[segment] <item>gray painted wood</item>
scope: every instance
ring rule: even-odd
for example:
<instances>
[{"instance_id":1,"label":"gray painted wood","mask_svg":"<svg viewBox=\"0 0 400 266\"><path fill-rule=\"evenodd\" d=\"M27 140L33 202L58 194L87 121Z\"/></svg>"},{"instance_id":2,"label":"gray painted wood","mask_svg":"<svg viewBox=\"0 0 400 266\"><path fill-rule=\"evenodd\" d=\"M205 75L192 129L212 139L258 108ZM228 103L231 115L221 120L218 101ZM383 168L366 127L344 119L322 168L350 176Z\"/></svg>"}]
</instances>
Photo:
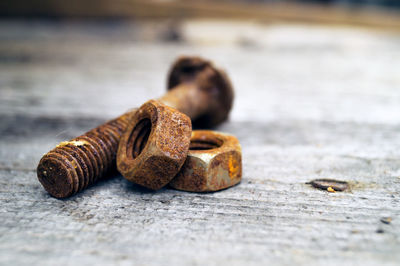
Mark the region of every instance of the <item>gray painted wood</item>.
<instances>
[{"instance_id":1,"label":"gray painted wood","mask_svg":"<svg viewBox=\"0 0 400 266\"><path fill-rule=\"evenodd\" d=\"M184 41L171 43L163 40L165 28L156 23L68 23L1 21L0 29L0 265L263 265L270 263L281 265L359 265L400 265L400 259L400 61L400 35L349 28L312 27L304 25L264 25L230 22L185 22L180 29ZM238 186L216 193L201 194L181 192L166 188L154 193L127 182L119 174L67 200L58 200L50 197L36 180L35 167L41 156L59 142L76 136L106 120L163 93L168 65L180 54L198 54L212 59L229 72L236 89L236 101L230 120L217 129L237 135L243 147L243 181ZM333 178L350 182L351 189L345 192L330 193L313 188L304 183L316 178ZM386 225L379 220L383 217L392 217L392 222Z\"/></svg>"}]
</instances>

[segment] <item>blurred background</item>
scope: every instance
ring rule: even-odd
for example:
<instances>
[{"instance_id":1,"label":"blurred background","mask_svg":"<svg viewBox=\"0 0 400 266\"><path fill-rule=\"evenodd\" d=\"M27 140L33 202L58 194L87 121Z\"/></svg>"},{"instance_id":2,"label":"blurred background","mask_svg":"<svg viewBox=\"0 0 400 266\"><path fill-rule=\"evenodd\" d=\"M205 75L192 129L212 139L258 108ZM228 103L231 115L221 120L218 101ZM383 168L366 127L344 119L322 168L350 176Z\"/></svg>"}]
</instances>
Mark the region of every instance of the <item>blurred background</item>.
<instances>
[{"instance_id":1,"label":"blurred background","mask_svg":"<svg viewBox=\"0 0 400 266\"><path fill-rule=\"evenodd\" d=\"M247 120L258 117L263 120L274 119L351 119L395 121L390 103L395 101L393 88L397 86L398 78L396 64L399 55L400 1L386 0L197 0L39 0L32 1L16 0L2 0L0 4L0 97L3 103L0 111L9 113L24 112L29 108L30 113L73 116L83 114L91 117L110 118L134 106L140 106L145 100L164 94L166 74L171 63L181 54L200 55L211 59L228 71L235 86L237 95L232 120ZM371 103L383 95L387 97L381 104L383 110L376 112L370 112ZM258 88L258 97L253 97L245 91L252 86ZM291 107L296 107L300 112L289 112ZM354 101L359 102L355 109Z\"/></svg>"},{"instance_id":2,"label":"blurred background","mask_svg":"<svg viewBox=\"0 0 400 266\"><path fill-rule=\"evenodd\" d=\"M217 0L213 1L207 0L116 0L88 0L84 1L74 0L69 1L55 0L36 0L32 1L16 0L5 0L0 2L0 14L4 16L58 17L78 17L82 18L93 17L104 17L155 18L175 17L179 18L198 17L216 17L253 18L266 20L271 19L300 20L326 22L349 22L365 24L385 24L385 22L379 23L378 19L388 20L387 16L375 17L371 15L377 15L377 9L393 14L392 9L400 7L400 2L395 0ZM362 13L368 10L368 14Z\"/></svg>"},{"instance_id":3,"label":"blurred background","mask_svg":"<svg viewBox=\"0 0 400 266\"><path fill-rule=\"evenodd\" d=\"M209 58L228 70L237 88L237 95L245 94L245 89L252 84L265 91L265 98L250 99L249 95L236 102L252 117L259 115L251 103L262 99L264 108L272 107L277 116L289 113L276 103L291 101L284 92L297 92L289 106L300 105L302 112L289 115L322 116L329 103L322 101L335 89L335 96L341 89L362 83L369 87L379 83L379 79L372 80L371 72L388 80L388 74L397 72L392 62L398 56L400 21L400 1L390 0L170 0L36 0L32 1L16 0L2 0L0 4L0 50L1 86L0 95L9 105L3 105L6 112L16 108L22 111L28 106L40 113L44 107L39 102L46 101L46 107L57 113L70 114L88 112L91 116L100 114L110 117L141 103L149 97L154 97L163 93L167 69L173 60L181 54L195 54ZM87 96L84 107L74 91ZM314 99L312 105L302 106L307 95ZM332 105L332 116L341 116L339 110ZM359 111L347 110L343 116L354 116ZM332 89L332 80L346 82ZM29 100L22 101L22 95L29 89ZM234 113L233 118L245 117L242 112ZM361 86L358 91L366 91L366 87ZM340 105L347 101L341 96ZM54 110L47 106L54 104ZM59 105L60 98L64 104Z\"/></svg>"},{"instance_id":4,"label":"blurred background","mask_svg":"<svg viewBox=\"0 0 400 266\"><path fill-rule=\"evenodd\" d=\"M219 0L0 0L0 167L3 171L2 184L0 225L0 264L29 265L36 261L48 261L40 265L70 264L77 258L86 265L109 265L116 261L146 265L193 264L239 265L246 261L274 263L276 258L286 265L320 264L337 265L398 265L400 230L398 231L400 158L400 1L380 0L293 1ZM216 129L236 135L243 148L243 182L239 187L217 194L176 196L172 189L155 194L138 192L120 178L100 184L70 201L50 201L37 181L34 170L41 156L60 142L73 138L104 122L165 93L168 68L180 55L198 55L209 59L226 70L235 88L235 100L229 121ZM345 194L327 194L304 185L313 178L333 178L363 185ZM379 217L393 217L393 222L382 230Z\"/></svg>"}]
</instances>

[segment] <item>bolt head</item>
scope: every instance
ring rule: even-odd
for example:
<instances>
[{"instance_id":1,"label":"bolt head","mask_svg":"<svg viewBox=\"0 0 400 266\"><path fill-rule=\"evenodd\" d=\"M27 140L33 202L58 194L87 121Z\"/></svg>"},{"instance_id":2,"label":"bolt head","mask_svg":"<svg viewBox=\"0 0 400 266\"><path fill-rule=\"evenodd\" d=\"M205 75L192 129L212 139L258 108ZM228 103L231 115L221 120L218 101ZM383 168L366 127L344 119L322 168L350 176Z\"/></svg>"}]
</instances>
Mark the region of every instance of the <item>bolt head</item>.
<instances>
[{"instance_id":1,"label":"bolt head","mask_svg":"<svg viewBox=\"0 0 400 266\"><path fill-rule=\"evenodd\" d=\"M210 94L210 105L209 112L193 121L193 125L196 127L204 127L209 128L221 123L227 119L233 104L234 92L232 85L226 73L222 70L216 67L209 61L199 57L189 57L185 56L177 59L170 69L167 86L169 91L170 90L183 83L189 83L193 82L197 84L198 88Z\"/></svg>"}]
</instances>

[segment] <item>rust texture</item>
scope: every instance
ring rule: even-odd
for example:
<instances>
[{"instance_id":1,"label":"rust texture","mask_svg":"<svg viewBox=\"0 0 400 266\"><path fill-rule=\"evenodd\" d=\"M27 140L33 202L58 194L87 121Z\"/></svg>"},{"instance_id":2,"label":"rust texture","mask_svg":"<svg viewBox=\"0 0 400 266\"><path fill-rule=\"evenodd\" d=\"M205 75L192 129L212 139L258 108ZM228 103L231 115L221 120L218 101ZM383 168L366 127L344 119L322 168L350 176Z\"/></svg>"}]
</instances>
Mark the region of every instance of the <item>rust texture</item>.
<instances>
[{"instance_id":1,"label":"rust texture","mask_svg":"<svg viewBox=\"0 0 400 266\"><path fill-rule=\"evenodd\" d=\"M40 161L37 168L38 179L51 195L58 198L68 197L82 190L101 179L111 169L115 169L115 157L120 138L128 124L133 111L130 115L124 115L84 134L68 142L63 143L45 155ZM168 76L168 93L160 99L160 101L188 115L195 125L208 127L217 125L227 119L233 100L233 90L230 82L225 72L213 66L211 62L198 57L180 57L173 65ZM134 148L136 152L144 148L148 135L146 130L136 136L140 139L135 143L143 145ZM143 123L140 127L148 128Z\"/></svg>"},{"instance_id":2,"label":"rust texture","mask_svg":"<svg viewBox=\"0 0 400 266\"><path fill-rule=\"evenodd\" d=\"M180 57L173 65L170 71L167 85L169 92L159 100L191 117L194 127L213 127L227 119L233 103L234 93L230 80L224 71L214 66L210 61L197 57Z\"/></svg>"},{"instance_id":3,"label":"rust texture","mask_svg":"<svg viewBox=\"0 0 400 266\"><path fill-rule=\"evenodd\" d=\"M141 106L138 110L132 117L124 135L122 136L118 150L117 163L117 167L120 173L128 180L135 183L154 190L159 189L169 183L179 170L185 161L189 149L192 127L190 118L184 114L155 100L150 100Z\"/></svg>"},{"instance_id":4,"label":"rust texture","mask_svg":"<svg viewBox=\"0 0 400 266\"><path fill-rule=\"evenodd\" d=\"M194 130L192 134L189 153L185 162L180 171L176 176L169 184L173 188L186 191L197 192L211 192L221 190L235 185L241 181L242 173L241 147L236 137L226 134L213 131L203 130Z\"/></svg>"},{"instance_id":5,"label":"rust texture","mask_svg":"<svg viewBox=\"0 0 400 266\"><path fill-rule=\"evenodd\" d=\"M151 101L141 107L140 112L134 115L119 145L117 160L117 168L125 178L133 182L151 189L158 189L166 185L177 174L185 160L181 156L171 161L171 155L177 154L186 156L189 148L191 127L189 132L184 124L176 124L173 117L180 117L182 112L188 116L197 125L206 127L213 126L227 119L233 103L233 91L232 86L226 74L221 70L215 67L211 62L198 57L181 57L172 66L168 80L168 93L156 101ZM179 135L183 133L190 133L185 143L186 150L174 150L178 142L182 141L183 136ZM162 143L166 148L170 145L169 149L160 156L160 148L154 143ZM157 118L163 112L167 112L162 121L153 122L153 116ZM163 128L157 123L163 123Z\"/></svg>"},{"instance_id":6,"label":"rust texture","mask_svg":"<svg viewBox=\"0 0 400 266\"><path fill-rule=\"evenodd\" d=\"M40 182L49 194L57 198L63 198L68 197L86 188L90 185L105 177L109 171L115 170L115 163L119 140L128 124L128 118L131 114L127 113L119 117L89 131L84 134L69 141L62 142L42 157L37 168L37 175Z\"/></svg>"},{"instance_id":7,"label":"rust texture","mask_svg":"<svg viewBox=\"0 0 400 266\"><path fill-rule=\"evenodd\" d=\"M329 191L329 192L342 191L346 190L349 186L347 182L345 181L336 180L332 179L315 179L310 182L306 183L309 184L316 188Z\"/></svg>"}]
</instances>

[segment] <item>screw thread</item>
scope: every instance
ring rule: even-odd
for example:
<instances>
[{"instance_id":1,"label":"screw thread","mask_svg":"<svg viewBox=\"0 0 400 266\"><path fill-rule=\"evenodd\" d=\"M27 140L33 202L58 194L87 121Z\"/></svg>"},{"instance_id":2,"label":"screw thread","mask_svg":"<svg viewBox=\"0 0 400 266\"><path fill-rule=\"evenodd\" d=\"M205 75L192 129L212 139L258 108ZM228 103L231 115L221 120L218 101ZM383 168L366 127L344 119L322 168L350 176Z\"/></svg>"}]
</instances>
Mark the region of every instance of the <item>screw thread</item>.
<instances>
[{"instance_id":1,"label":"screw thread","mask_svg":"<svg viewBox=\"0 0 400 266\"><path fill-rule=\"evenodd\" d=\"M57 198L63 198L71 196L78 192L83 190L90 185L107 176L107 173L116 169L116 155L120 138L128 124L128 120L132 113L127 113L119 117L89 131L84 134L69 141L62 142L42 157L37 168L37 175L40 182L46 190L53 196Z\"/></svg>"}]
</instances>

